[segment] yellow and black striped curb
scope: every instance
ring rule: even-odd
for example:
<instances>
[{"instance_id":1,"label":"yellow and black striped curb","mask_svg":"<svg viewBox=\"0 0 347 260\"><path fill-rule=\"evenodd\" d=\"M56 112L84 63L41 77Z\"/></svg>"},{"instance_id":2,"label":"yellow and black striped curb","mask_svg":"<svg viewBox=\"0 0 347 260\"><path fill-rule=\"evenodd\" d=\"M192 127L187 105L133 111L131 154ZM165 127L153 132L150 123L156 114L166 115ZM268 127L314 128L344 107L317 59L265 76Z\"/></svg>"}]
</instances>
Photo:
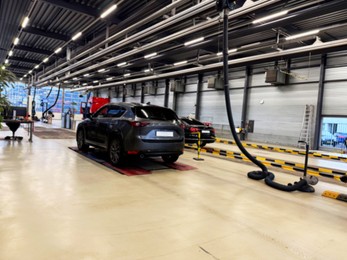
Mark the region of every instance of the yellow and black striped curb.
<instances>
[{"instance_id":1,"label":"yellow and black striped curb","mask_svg":"<svg viewBox=\"0 0 347 260\"><path fill-rule=\"evenodd\" d=\"M347 194L343 194L336 192L327 190L323 192L322 196L330 198L335 199L342 201L347 202Z\"/></svg>"},{"instance_id":2,"label":"yellow and black striped curb","mask_svg":"<svg viewBox=\"0 0 347 260\"><path fill-rule=\"evenodd\" d=\"M265 165L280 168L289 171L304 172L304 164L288 162L286 161L276 159L272 159L258 156L253 157L260 161ZM307 174L311 174L309 175L331 178L335 180L344 182L346 181L341 180L341 177L347 176L347 172L346 172L324 168L309 166L307 168ZM209 147L205 147L201 148L201 152L204 152L219 156L221 156L232 159L238 159L247 162L251 162L244 154L231 151L223 150ZM194 145L187 145L186 143L186 148L195 149L196 151L197 147Z\"/></svg>"},{"instance_id":3,"label":"yellow and black striped curb","mask_svg":"<svg viewBox=\"0 0 347 260\"><path fill-rule=\"evenodd\" d=\"M288 149L284 148L276 147L264 145L260 145L251 143L242 142L243 146L253 148L265 150L280 152L284 153L288 153L296 155L304 155L307 153L303 150ZM309 156L312 157L335 160L340 161L347 162L347 158L345 157L332 155L319 153L315 152L309 152ZM216 142L226 144L234 145L236 144L234 140L228 140L217 138L216 137Z\"/></svg>"}]
</instances>

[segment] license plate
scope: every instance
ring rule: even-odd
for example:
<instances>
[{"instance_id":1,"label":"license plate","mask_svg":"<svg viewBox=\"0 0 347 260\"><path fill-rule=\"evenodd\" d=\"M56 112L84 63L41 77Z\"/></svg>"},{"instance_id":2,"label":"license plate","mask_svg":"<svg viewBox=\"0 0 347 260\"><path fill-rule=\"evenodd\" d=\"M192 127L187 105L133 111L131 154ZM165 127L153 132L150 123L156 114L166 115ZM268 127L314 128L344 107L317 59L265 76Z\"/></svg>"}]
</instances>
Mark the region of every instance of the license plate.
<instances>
[{"instance_id":1,"label":"license plate","mask_svg":"<svg viewBox=\"0 0 347 260\"><path fill-rule=\"evenodd\" d=\"M202 133L205 134L209 134L211 132L208 130L202 130Z\"/></svg>"},{"instance_id":2,"label":"license plate","mask_svg":"<svg viewBox=\"0 0 347 260\"><path fill-rule=\"evenodd\" d=\"M174 133L170 131L157 131L156 134L157 137L173 137L174 135Z\"/></svg>"}]
</instances>

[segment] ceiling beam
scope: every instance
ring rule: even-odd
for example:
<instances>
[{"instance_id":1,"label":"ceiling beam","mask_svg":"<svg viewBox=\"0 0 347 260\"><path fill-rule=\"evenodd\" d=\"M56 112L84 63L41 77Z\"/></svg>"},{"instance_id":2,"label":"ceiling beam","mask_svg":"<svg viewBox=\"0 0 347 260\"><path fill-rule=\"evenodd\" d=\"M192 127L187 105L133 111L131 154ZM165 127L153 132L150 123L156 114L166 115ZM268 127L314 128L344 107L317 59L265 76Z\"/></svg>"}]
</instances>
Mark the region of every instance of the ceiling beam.
<instances>
[{"instance_id":1,"label":"ceiling beam","mask_svg":"<svg viewBox=\"0 0 347 260\"><path fill-rule=\"evenodd\" d=\"M98 16L98 10L94 8L90 7L75 3L68 2L61 0L39 0L42 2L48 3L48 4L63 8L64 9L68 10L82 14L90 16L95 18L96 17Z\"/></svg>"},{"instance_id":2,"label":"ceiling beam","mask_svg":"<svg viewBox=\"0 0 347 260\"><path fill-rule=\"evenodd\" d=\"M18 70L22 71L26 71L26 72L33 69L32 67L26 67L11 65L7 68L11 70L11 71L14 70L14 71Z\"/></svg>"},{"instance_id":3,"label":"ceiling beam","mask_svg":"<svg viewBox=\"0 0 347 260\"><path fill-rule=\"evenodd\" d=\"M22 31L26 33L37 35L44 37L53 39L63 41L69 41L71 37L61 34L58 33L48 32L44 30L33 27L26 27L25 29L24 27Z\"/></svg>"},{"instance_id":4,"label":"ceiling beam","mask_svg":"<svg viewBox=\"0 0 347 260\"><path fill-rule=\"evenodd\" d=\"M50 55L54 52L52 51L51 51L35 48L27 46L21 45L16 45L15 48L15 50L19 50L26 51L34 53L36 53L44 55Z\"/></svg>"},{"instance_id":5,"label":"ceiling beam","mask_svg":"<svg viewBox=\"0 0 347 260\"><path fill-rule=\"evenodd\" d=\"M23 62L37 64L41 63L42 61L30 59L18 57L17 57L12 56L8 58L11 62L11 60L14 61Z\"/></svg>"}]
</instances>

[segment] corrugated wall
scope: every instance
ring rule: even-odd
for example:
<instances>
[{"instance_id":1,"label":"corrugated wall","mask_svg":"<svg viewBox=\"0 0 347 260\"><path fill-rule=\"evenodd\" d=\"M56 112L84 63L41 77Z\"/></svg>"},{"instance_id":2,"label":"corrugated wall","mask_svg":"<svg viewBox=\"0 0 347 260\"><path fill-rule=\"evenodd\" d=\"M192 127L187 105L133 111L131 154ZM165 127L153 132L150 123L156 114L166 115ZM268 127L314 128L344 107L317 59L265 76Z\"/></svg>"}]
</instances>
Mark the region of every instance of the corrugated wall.
<instances>
[{"instance_id":1,"label":"corrugated wall","mask_svg":"<svg viewBox=\"0 0 347 260\"><path fill-rule=\"evenodd\" d=\"M296 145L300 134L305 106L307 104L313 104L316 110L320 72L320 55L311 57L305 57L294 59L291 65L292 69L288 76L288 84L283 86L275 86L265 82L265 71L271 64L258 65L251 71L247 120L254 120L254 133L249 133L247 139L252 141L285 145ZM341 52L328 55L326 74L325 88L323 102L323 115L347 116L347 53ZM207 88L208 77L218 73L209 73L204 76L201 98L200 120L211 122L219 129L228 129L228 121L225 106L224 91ZM230 69L230 96L234 120L236 126L241 124L241 117L243 97L243 90L245 79L245 68ZM198 76L187 77L185 93L177 93L177 113L181 116L186 116L195 112L196 96ZM165 80L160 80L158 86L157 95L145 95L145 102L149 101L153 104L164 105ZM127 101L140 101L140 92L136 92L136 97L127 97ZM169 107L172 108L174 93L170 91L169 100Z\"/></svg>"}]
</instances>

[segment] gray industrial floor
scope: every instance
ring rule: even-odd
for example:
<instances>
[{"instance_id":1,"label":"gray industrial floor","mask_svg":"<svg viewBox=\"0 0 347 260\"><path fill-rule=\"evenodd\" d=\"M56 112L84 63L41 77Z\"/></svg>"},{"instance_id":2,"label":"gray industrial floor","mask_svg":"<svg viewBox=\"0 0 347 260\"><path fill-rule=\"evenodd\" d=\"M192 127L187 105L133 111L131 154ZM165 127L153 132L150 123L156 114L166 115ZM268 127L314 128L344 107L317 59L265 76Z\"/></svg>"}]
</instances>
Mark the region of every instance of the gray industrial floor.
<instances>
[{"instance_id":1,"label":"gray industrial floor","mask_svg":"<svg viewBox=\"0 0 347 260\"><path fill-rule=\"evenodd\" d=\"M298 192L288 193L275 190L265 185L263 181L255 181L247 178L247 172L255 170L253 166L203 155L204 161L194 161L195 153L187 150L178 162L197 168L195 170L181 171L170 169L156 170L151 174L135 176L125 176L83 157L67 147L76 145L74 139L42 139L34 136L33 143L28 142L25 131L20 128L19 133L25 136L21 142L0 140L0 259L158 259L169 260L186 259L193 260L267 259L346 259L345 247L347 239L345 229L347 225L347 203L320 196L326 189L346 194L346 186L320 182L316 187L316 192L312 194ZM289 174L277 173L275 178L284 184L295 181L299 178ZM0 131L0 139L11 132Z\"/></svg>"}]
</instances>

